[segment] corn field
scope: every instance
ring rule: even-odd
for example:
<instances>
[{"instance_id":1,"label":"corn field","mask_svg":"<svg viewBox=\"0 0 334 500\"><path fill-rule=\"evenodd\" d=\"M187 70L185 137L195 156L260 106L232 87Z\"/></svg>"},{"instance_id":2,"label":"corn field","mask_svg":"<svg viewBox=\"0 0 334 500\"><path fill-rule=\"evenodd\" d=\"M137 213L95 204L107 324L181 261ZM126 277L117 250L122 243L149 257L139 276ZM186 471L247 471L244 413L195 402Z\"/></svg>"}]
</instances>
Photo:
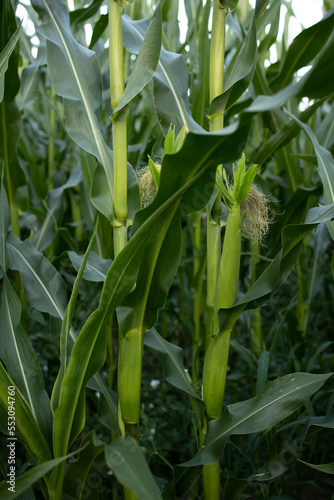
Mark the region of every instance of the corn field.
<instances>
[{"instance_id":1,"label":"corn field","mask_svg":"<svg viewBox=\"0 0 334 500\"><path fill-rule=\"evenodd\" d=\"M321 500L334 498L334 378L334 262L333 253L334 225L334 1L314 2L309 28L297 23L295 0L150 0L0 0L0 444L0 499L227 500Z\"/></svg>"}]
</instances>

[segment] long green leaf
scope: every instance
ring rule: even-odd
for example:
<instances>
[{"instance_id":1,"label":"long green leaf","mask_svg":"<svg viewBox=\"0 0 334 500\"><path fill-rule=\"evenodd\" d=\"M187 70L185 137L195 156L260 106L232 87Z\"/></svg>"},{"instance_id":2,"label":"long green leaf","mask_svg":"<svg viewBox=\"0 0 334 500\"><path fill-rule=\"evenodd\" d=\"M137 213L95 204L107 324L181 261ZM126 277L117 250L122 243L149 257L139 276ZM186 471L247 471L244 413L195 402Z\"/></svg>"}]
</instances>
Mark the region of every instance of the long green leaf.
<instances>
[{"instance_id":1,"label":"long green leaf","mask_svg":"<svg viewBox=\"0 0 334 500\"><path fill-rule=\"evenodd\" d=\"M221 95L216 97L211 104L209 112L209 117L213 118L216 115L222 113L233 105L243 94L250 84L254 74L257 60L257 43L255 23L253 19L250 25L248 32L236 58L230 66L229 70L225 78L224 91Z\"/></svg>"},{"instance_id":2,"label":"long green leaf","mask_svg":"<svg viewBox=\"0 0 334 500\"><path fill-rule=\"evenodd\" d=\"M107 465L111 468L120 483L136 493L140 500L161 500L162 497L139 447L135 441L130 437L124 438L118 438L109 445L105 447L105 457Z\"/></svg>"},{"instance_id":3,"label":"long green leaf","mask_svg":"<svg viewBox=\"0 0 334 500\"><path fill-rule=\"evenodd\" d=\"M0 356L7 368L9 374L26 399L42 433L47 441L51 443L51 423L52 417L50 407L50 402L44 387L44 381L38 361L30 340L28 336L20 324L21 310L21 305L6 275L4 276L3 286L0 309L0 314L2 325L0 331Z\"/></svg>"},{"instance_id":4,"label":"long green leaf","mask_svg":"<svg viewBox=\"0 0 334 500\"><path fill-rule=\"evenodd\" d=\"M314 133L309 126L299 120L291 114L287 112L290 117L302 128L311 140L317 157L319 174L321 178L324 188L324 200L326 205L334 204L334 161L330 152L319 144L318 140ZM327 221L327 227L332 238L334 241L334 223L330 221Z\"/></svg>"},{"instance_id":5,"label":"long green leaf","mask_svg":"<svg viewBox=\"0 0 334 500\"><path fill-rule=\"evenodd\" d=\"M70 330L80 286L91 248L93 244L98 225L98 217L93 232L86 251L81 263L77 276L74 283L70 299L67 306L62 323L60 338L60 363L61 365L53 388L51 402L52 411L54 412L58 406L62 381L66 370L67 357L70 351L68 343L69 335ZM85 408L83 408L83 415L79 417L80 422L84 420Z\"/></svg>"},{"instance_id":6,"label":"long green leaf","mask_svg":"<svg viewBox=\"0 0 334 500\"><path fill-rule=\"evenodd\" d=\"M145 334L144 344L162 355L162 363L164 375L167 381L176 387L182 390L194 398L201 400L200 396L196 392L186 374L186 370L184 366L184 354L181 348L163 339L153 327L152 329Z\"/></svg>"},{"instance_id":7,"label":"long green leaf","mask_svg":"<svg viewBox=\"0 0 334 500\"><path fill-rule=\"evenodd\" d=\"M11 55L14 50L17 43L19 39L20 34L21 22L7 44L3 50L0 54L0 102L2 101L4 93L4 88L5 74L7 70L8 66L8 62Z\"/></svg>"},{"instance_id":8,"label":"long green leaf","mask_svg":"<svg viewBox=\"0 0 334 500\"><path fill-rule=\"evenodd\" d=\"M135 96L139 94L144 87L150 82L154 75L159 61L162 35L161 2L159 2L156 8L145 37L127 83L125 90L114 112L117 113L127 105Z\"/></svg>"},{"instance_id":9,"label":"long green leaf","mask_svg":"<svg viewBox=\"0 0 334 500\"><path fill-rule=\"evenodd\" d=\"M71 137L81 148L94 155L103 166L105 177L105 182L111 201L113 198L113 186L112 153L104 139L100 128L99 119L101 108L102 82L101 72L96 54L78 43L73 36L71 31L68 13L65 4L56 0L32 0L32 4L42 19L42 23L39 27L39 31L46 39L48 68L56 93L64 98L65 118L68 132ZM138 210L139 202L139 197L134 171L128 164L128 185L131 191L130 199L137 199L135 204ZM106 215L113 222L113 211L111 205ZM134 213L129 213L129 219L133 217ZM97 208L103 210L103 204Z\"/></svg>"},{"instance_id":10,"label":"long green leaf","mask_svg":"<svg viewBox=\"0 0 334 500\"><path fill-rule=\"evenodd\" d=\"M7 237L7 246L10 257L10 268L19 271L30 304L38 310L49 314L63 321L67 304L67 294L65 285L61 276L43 254L37 251L33 245L28 241L22 242L12 234ZM112 396L108 387L100 374L96 374L92 383L94 383L94 390L99 391L103 397L104 404L108 409L109 419L108 421L114 431L118 433L117 412L117 404ZM78 334L70 327L70 337L72 344L76 339ZM56 339L57 344L60 339Z\"/></svg>"},{"instance_id":11,"label":"long green leaf","mask_svg":"<svg viewBox=\"0 0 334 500\"><path fill-rule=\"evenodd\" d=\"M38 461L43 462L52 458L51 452L46 440L38 426L30 407L18 388L13 381L4 368L0 361L0 402L5 414L5 433L8 434L8 405L9 387L15 386L15 396L11 396L13 397L15 413L15 433L14 437L23 442Z\"/></svg>"},{"instance_id":12,"label":"long green leaf","mask_svg":"<svg viewBox=\"0 0 334 500\"><path fill-rule=\"evenodd\" d=\"M26 181L22 171L19 165L16 148L21 128L21 115L16 103L16 97L20 88L20 81L18 73L19 57L18 45L15 45L8 63L8 67L4 76L4 89L3 98L0 102L0 166L3 173L4 183L9 201L11 213L11 219L12 231L18 235L20 231L18 217L18 208L25 211L27 207L27 198ZM4 49L10 38L11 34L15 33L17 29L16 18L12 2L2 2L2 7L0 10L0 29L1 33L0 42L0 52Z\"/></svg>"},{"instance_id":13,"label":"long green leaf","mask_svg":"<svg viewBox=\"0 0 334 500\"><path fill-rule=\"evenodd\" d=\"M102 259L99 255L92 251L91 251L88 257L87 263L83 275L83 279L90 281L97 282L104 282L108 271L112 263L111 259ZM80 267L84 256L79 255L72 251L69 251L68 254L71 261L73 265L77 271Z\"/></svg>"},{"instance_id":14,"label":"long green leaf","mask_svg":"<svg viewBox=\"0 0 334 500\"><path fill-rule=\"evenodd\" d=\"M275 90L278 90L286 85L293 73L299 69L309 64L314 58L323 48L333 30L334 14L334 9L331 9L322 20L310 27L304 30L294 39L285 55L279 74L275 79L272 85Z\"/></svg>"},{"instance_id":15,"label":"long green leaf","mask_svg":"<svg viewBox=\"0 0 334 500\"><path fill-rule=\"evenodd\" d=\"M203 129L196 123L191 114L187 93L188 87L188 72L182 56L168 51L163 48L161 48L160 58L154 79L155 85L155 103L165 131L167 133L171 123L175 126L177 134L185 125L188 132L203 132ZM134 21L127 16L122 16L123 29L124 33L124 44L127 50L131 53L138 54L149 25L149 20Z\"/></svg>"},{"instance_id":16,"label":"long green leaf","mask_svg":"<svg viewBox=\"0 0 334 500\"><path fill-rule=\"evenodd\" d=\"M299 462L303 463L303 464L316 470L324 473L334 475L334 463L323 464L319 464L317 465L309 463L299 459Z\"/></svg>"},{"instance_id":17,"label":"long green leaf","mask_svg":"<svg viewBox=\"0 0 334 500\"><path fill-rule=\"evenodd\" d=\"M88 485L86 484L90 471L95 472L93 466L95 465L94 461L100 454L104 452L105 447L105 443L100 440L96 435L95 431L90 431L82 441L81 446L83 449L76 460L70 462L66 470L64 481L64 497L68 498L72 497L78 500L82 500L86 497L88 488L92 488L92 481L89 481Z\"/></svg>"},{"instance_id":18,"label":"long green leaf","mask_svg":"<svg viewBox=\"0 0 334 500\"><path fill-rule=\"evenodd\" d=\"M227 406L220 418L209 422L206 437L203 445L195 457L182 465L186 467L213 463L221 458L228 437L235 434L244 435L265 430L279 422L295 411L307 401L333 374L324 374L294 373L277 379L267 385L263 393L249 400Z\"/></svg>"},{"instance_id":19,"label":"long green leaf","mask_svg":"<svg viewBox=\"0 0 334 500\"><path fill-rule=\"evenodd\" d=\"M18 497L24 493L28 488L34 484L56 466L61 463L74 454L79 451L74 452L66 456L51 460L45 462L30 469L20 476L15 478L15 486L14 490L9 490L7 481L2 481L0 484L0 492L2 500L9 500L14 499Z\"/></svg>"},{"instance_id":20,"label":"long green leaf","mask_svg":"<svg viewBox=\"0 0 334 500\"><path fill-rule=\"evenodd\" d=\"M10 209L7 196L6 191L3 184L3 180L1 180L0 205L0 279L3 275L3 271L7 272L9 261L9 257L6 245L6 239L8 234L10 222Z\"/></svg>"}]
</instances>

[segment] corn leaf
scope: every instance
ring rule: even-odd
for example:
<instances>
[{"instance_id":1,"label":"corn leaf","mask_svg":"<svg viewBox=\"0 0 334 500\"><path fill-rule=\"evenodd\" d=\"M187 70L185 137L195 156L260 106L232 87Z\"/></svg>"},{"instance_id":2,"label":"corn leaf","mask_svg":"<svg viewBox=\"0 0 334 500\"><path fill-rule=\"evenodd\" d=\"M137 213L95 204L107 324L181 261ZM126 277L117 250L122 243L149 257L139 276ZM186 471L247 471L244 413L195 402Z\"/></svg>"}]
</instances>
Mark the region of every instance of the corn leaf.
<instances>
[{"instance_id":1,"label":"corn leaf","mask_svg":"<svg viewBox=\"0 0 334 500\"><path fill-rule=\"evenodd\" d=\"M48 208L41 226L35 233L32 241L37 250L43 251L53 242L56 232L56 224L59 217L59 212L61 212L62 202L62 198L65 191L66 190L79 184L82 179L81 167L77 166L72 169L69 179L61 186L50 191L48 197Z\"/></svg>"},{"instance_id":2,"label":"corn leaf","mask_svg":"<svg viewBox=\"0 0 334 500\"><path fill-rule=\"evenodd\" d=\"M140 500L161 500L162 497L139 447L135 441L130 437L124 438L118 438L109 445L105 447L105 457L108 467L111 468L120 483L135 492Z\"/></svg>"},{"instance_id":3,"label":"corn leaf","mask_svg":"<svg viewBox=\"0 0 334 500\"><path fill-rule=\"evenodd\" d=\"M11 217L12 231L19 234L18 215L18 208L25 211L27 207L27 199L26 180L18 162L16 147L21 128L21 116L15 100L20 88L20 82L18 74L19 52L17 43L15 44L8 63L8 67L4 76L4 87L3 98L0 103L0 166L3 173L4 183L9 201L11 212ZM0 44L0 51L3 51L10 39L12 34L17 33L17 27L15 13L11 2L3 2L3 6L0 10L0 29L1 33Z\"/></svg>"},{"instance_id":4,"label":"corn leaf","mask_svg":"<svg viewBox=\"0 0 334 500\"><path fill-rule=\"evenodd\" d=\"M303 464L316 470L327 474L331 474L334 475L334 463L323 464L319 464L317 465L309 463L299 459L299 462L303 463Z\"/></svg>"},{"instance_id":5,"label":"corn leaf","mask_svg":"<svg viewBox=\"0 0 334 500\"><path fill-rule=\"evenodd\" d=\"M8 62L11 55L14 50L17 43L19 39L20 34L21 22L3 50L0 54L0 102L2 101L4 93L5 74L7 70L8 66Z\"/></svg>"},{"instance_id":6,"label":"corn leaf","mask_svg":"<svg viewBox=\"0 0 334 500\"><path fill-rule=\"evenodd\" d=\"M8 388L11 386L15 386L14 406L15 410L15 437L27 446L29 450L38 461L42 462L46 460L50 460L52 457L49 446L38 425L32 412L30 407L18 388L13 381L4 368L0 361L0 404L4 412L4 433L8 434Z\"/></svg>"},{"instance_id":7,"label":"corn leaf","mask_svg":"<svg viewBox=\"0 0 334 500\"><path fill-rule=\"evenodd\" d=\"M31 486L44 476L56 466L64 461L68 458L79 452L75 450L75 452L59 458L47 461L30 469L15 479L15 491L9 491L7 481L2 481L0 484L0 489L1 499L5 500L9 500L17 498L21 495Z\"/></svg>"},{"instance_id":8,"label":"corn leaf","mask_svg":"<svg viewBox=\"0 0 334 500\"><path fill-rule=\"evenodd\" d=\"M144 342L147 347L149 347L162 354L162 363L165 379L174 386L182 390L196 399L201 399L194 389L186 374L186 370L184 366L184 354L181 348L163 339L156 330L153 328L146 333Z\"/></svg>"},{"instance_id":9,"label":"corn leaf","mask_svg":"<svg viewBox=\"0 0 334 500\"><path fill-rule=\"evenodd\" d=\"M254 151L252 159L253 163L263 164L274 152L282 147L291 141L299 132L299 128L297 124L292 120L291 120L282 127L282 128L266 140L259 148ZM319 100L310 106L304 111L298 115L298 119L302 122L307 122L317 109L323 104L323 100Z\"/></svg>"},{"instance_id":10,"label":"corn leaf","mask_svg":"<svg viewBox=\"0 0 334 500\"><path fill-rule=\"evenodd\" d=\"M64 481L64 487L63 494L65 498L75 498L79 500L86 498L88 488L93 489L95 484L90 480L87 485L87 481L90 477L90 473L100 472L95 461L96 458L104 452L105 444L96 435L95 431L90 431L84 438L81 443L82 450L76 460L70 462L66 470ZM98 488L98 482L95 487Z\"/></svg>"},{"instance_id":11,"label":"corn leaf","mask_svg":"<svg viewBox=\"0 0 334 500\"><path fill-rule=\"evenodd\" d=\"M105 141L100 128L99 119L101 108L102 81L100 67L95 53L84 47L77 42L71 32L68 12L64 3L60 3L56 0L32 0L32 5L41 17L42 23L39 27L39 32L46 38L47 60L51 79L57 94L64 98L65 118L68 132L71 137L81 148L95 156L103 167L104 177L103 184L108 194L107 205L102 198L97 208L108 217L111 222L114 218L112 205L113 191L112 153ZM135 205L138 210L139 202L139 195L134 172L130 165L128 165L129 190L130 188L129 198L136 200ZM129 212L129 218L133 218L133 213Z\"/></svg>"},{"instance_id":12,"label":"corn leaf","mask_svg":"<svg viewBox=\"0 0 334 500\"><path fill-rule=\"evenodd\" d=\"M233 105L243 94L250 84L254 74L257 60L257 44L256 31L254 19L253 18L244 41L236 58L230 66L229 70L225 78L224 88L224 92L213 100L210 107L209 114L210 119L213 119L215 116L220 114Z\"/></svg>"},{"instance_id":13,"label":"corn leaf","mask_svg":"<svg viewBox=\"0 0 334 500\"><path fill-rule=\"evenodd\" d=\"M200 126L196 123L191 114L187 93L188 85L188 72L183 58L181 55L173 53L161 48L160 58L154 78L154 93L155 103L159 116L162 120L163 129L167 135L171 122L174 126L177 134L185 124L187 132L192 131L203 132ZM134 21L126 15L122 15L122 21L124 36L124 44L129 53L138 54L146 34L149 24L149 20Z\"/></svg>"},{"instance_id":14,"label":"corn leaf","mask_svg":"<svg viewBox=\"0 0 334 500\"><path fill-rule=\"evenodd\" d=\"M62 381L66 370L67 357L70 350L68 344L69 333L74 313L76 303L81 281L82 279L89 255L96 233L98 225L98 219L97 220L93 232L86 251L81 263L78 273L73 286L71 296L66 309L62 323L60 338L60 363L61 365L53 388L51 402L51 406L53 413L58 406ZM83 412L81 416L79 414L79 427L81 426L81 422L84 418L85 413L83 407Z\"/></svg>"},{"instance_id":15,"label":"corn leaf","mask_svg":"<svg viewBox=\"0 0 334 500\"><path fill-rule=\"evenodd\" d=\"M91 251L88 257L87 262L83 275L83 279L94 282L104 282L105 278L110 267L112 263L111 259L102 259L99 255L92 251ZM75 269L78 270L80 266L84 256L79 255L72 251L68 251L69 257Z\"/></svg>"},{"instance_id":16,"label":"corn leaf","mask_svg":"<svg viewBox=\"0 0 334 500\"><path fill-rule=\"evenodd\" d=\"M286 113L301 127L311 140L318 160L318 171L324 187L324 201L326 205L334 204L334 161L330 152L319 144L318 140L314 133L309 126L303 123L288 112ZM331 221L327 221L327 228L333 240L334 240L334 223Z\"/></svg>"},{"instance_id":17,"label":"corn leaf","mask_svg":"<svg viewBox=\"0 0 334 500\"><path fill-rule=\"evenodd\" d=\"M134 97L138 95L145 86L150 82L154 75L159 61L162 35L161 2L159 2L157 6L140 49L123 94L114 112L114 114L118 112L126 106Z\"/></svg>"},{"instance_id":18,"label":"corn leaf","mask_svg":"<svg viewBox=\"0 0 334 500\"><path fill-rule=\"evenodd\" d=\"M8 234L10 222L10 209L7 196L6 191L3 184L3 178L1 182L0 201L0 279L3 275L3 271L7 272L9 261L9 257L6 245L6 239Z\"/></svg>"},{"instance_id":19,"label":"corn leaf","mask_svg":"<svg viewBox=\"0 0 334 500\"><path fill-rule=\"evenodd\" d=\"M2 325L0 332L0 356L6 366L10 376L27 401L42 433L47 442L51 443L51 422L52 418L49 399L45 390L43 378L38 361L30 340L28 336L20 324L21 312L21 306L19 300L10 283L6 275L4 275L0 309L0 314Z\"/></svg>"},{"instance_id":20,"label":"corn leaf","mask_svg":"<svg viewBox=\"0 0 334 500\"><path fill-rule=\"evenodd\" d=\"M189 461L181 465L186 467L213 463L221 458L228 438L233 435L244 435L262 431L278 423L300 407L317 391L318 391L333 374L324 374L294 373L277 379L267 385L262 393L254 398L227 406L221 417L208 423L207 433L204 443L195 457Z\"/></svg>"},{"instance_id":21,"label":"corn leaf","mask_svg":"<svg viewBox=\"0 0 334 500\"><path fill-rule=\"evenodd\" d=\"M19 271L30 304L39 311L45 312L63 321L67 304L67 295L65 285L61 276L42 253L38 252L29 241L22 242L12 234L7 238L7 246L10 257L10 268ZM99 391L103 400L104 407L108 407L109 423L117 434L118 431L117 406L117 402L100 374L96 374L91 382L94 386L95 390ZM70 328L70 343L73 344L77 337L77 335L73 328ZM59 344L59 339L55 339L56 343Z\"/></svg>"},{"instance_id":22,"label":"corn leaf","mask_svg":"<svg viewBox=\"0 0 334 500\"><path fill-rule=\"evenodd\" d=\"M279 74L272 83L272 87L276 91L285 86L290 79L293 73L299 69L309 64L314 58L323 48L333 30L334 14L334 9L331 9L322 20L310 27L304 30L294 39L284 57Z\"/></svg>"}]
</instances>

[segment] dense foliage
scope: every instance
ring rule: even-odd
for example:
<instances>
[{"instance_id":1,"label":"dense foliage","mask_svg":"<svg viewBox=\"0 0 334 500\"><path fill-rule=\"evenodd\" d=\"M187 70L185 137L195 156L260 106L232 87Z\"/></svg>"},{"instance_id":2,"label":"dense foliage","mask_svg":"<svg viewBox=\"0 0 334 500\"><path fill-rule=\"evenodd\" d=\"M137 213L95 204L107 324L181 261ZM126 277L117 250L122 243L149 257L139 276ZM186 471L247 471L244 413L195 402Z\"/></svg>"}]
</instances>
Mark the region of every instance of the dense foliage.
<instances>
[{"instance_id":1,"label":"dense foliage","mask_svg":"<svg viewBox=\"0 0 334 500\"><path fill-rule=\"evenodd\" d=\"M324 0L322 19L289 40L289 26L295 15L289 1L256 0L254 9L246 0L184 0L188 26L185 41L181 41L178 19L180 2L74 0L74 10L62 0L0 1L0 156L1 178L0 209L0 442L1 498L169 500L177 499L332 499L334 404L333 382L334 224L334 137L333 98L334 8Z\"/></svg>"}]
</instances>

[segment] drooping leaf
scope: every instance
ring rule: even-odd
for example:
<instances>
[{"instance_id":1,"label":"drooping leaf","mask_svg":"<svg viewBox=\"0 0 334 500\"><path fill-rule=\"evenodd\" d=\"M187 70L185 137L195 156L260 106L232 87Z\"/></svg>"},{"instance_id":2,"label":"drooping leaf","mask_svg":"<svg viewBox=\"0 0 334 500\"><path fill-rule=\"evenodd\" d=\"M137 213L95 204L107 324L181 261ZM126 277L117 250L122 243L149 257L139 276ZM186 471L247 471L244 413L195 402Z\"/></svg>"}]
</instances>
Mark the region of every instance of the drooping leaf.
<instances>
[{"instance_id":1,"label":"drooping leaf","mask_svg":"<svg viewBox=\"0 0 334 500\"><path fill-rule=\"evenodd\" d=\"M281 421L305 403L333 374L324 374L294 373L277 379L269 383L261 394L252 399L230 405L226 407L221 417L209 422L205 441L196 456L189 461L181 465L186 467L213 463L221 458L228 437L235 434L244 435L262 431Z\"/></svg>"},{"instance_id":2,"label":"drooping leaf","mask_svg":"<svg viewBox=\"0 0 334 500\"><path fill-rule=\"evenodd\" d=\"M88 257L87 263L83 275L83 279L90 281L97 282L104 282L105 278L110 267L112 263L111 259L102 259L99 255L92 251L91 251ZM68 254L71 261L74 267L78 270L84 257L79 255L72 251L69 251Z\"/></svg>"},{"instance_id":3,"label":"drooping leaf","mask_svg":"<svg viewBox=\"0 0 334 500\"><path fill-rule=\"evenodd\" d=\"M162 354L162 363L165 379L174 386L180 389L195 398L201 400L200 396L196 392L193 387L186 374L186 370L184 366L184 354L181 348L163 339L156 330L153 328L145 334L144 343L147 346Z\"/></svg>"},{"instance_id":4,"label":"drooping leaf","mask_svg":"<svg viewBox=\"0 0 334 500\"><path fill-rule=\"evenodd\" d=\"M278 108L294 97L303 97L307 96L311 99L319 98L320 99L333 95L333 88L330 82L334 77L334 68L331 63L334 44L334 35L332 35L325 46L323 50L309 70L300 80L293 82L283 88L273 95L258 95L250 106L245 111L252 113L267 111ZM321 80L321 85L318 84Z\"/></svg>"},{"instance_id":5,"label":"drooping leaf","mask_svg":"<svg viewBox=\"0 0 334 500\"><path fill-rule=\"evenodd\" d=\"M141 451L136 442L129 436L126 438L118 438L109 445L105 447L105 457L108 467L111 468L120 483L136 493L140 500L162 500L162 497Z\"/></svg>"},{"instance_id":6,"label":"drooping leaf","mask_svg":"<svg viewBox=\"0 0 334 500\"><path fill-rule=\"evenodd\" d=\"M10 257L10 268L20 272L21 277L29 303L38 310L49 314L53 316L62 318L65 313L67 301L65 284L61 276L46 258L39 252L38 252L28 240L21 242L15 235L10 234L7 240L7 246Z\"/></svg>"},{"instance_id":7,"label":"drooping leaf","mask_svg":"<svg viewBox=\"0 0 334 500\"><path fill-rule=\"evenodd\" d=\"M37 250L43 251L51 244L54 239L56 232L57 213L61 211L62 201L62 197L65 190L75 186L80 183L82 179L81 167L77 166L72 169L69 179L61 186L50 191L48 197L48 209L42 224L38 231L35 233L32 241Z\"/></svg>"},{"instance_id":8,"label":"drooping leaf","mask_svg":"<svg viewBox=\"0 0 334 500\"><path fill-rule=\"evenodd\" d=\"M334 475L334 463L323 464L319 464L317 465L309 463L299 459L299 462L303 463L303 464L316 470L327 474L331 474Z\"/></svg>"}]
</instances>

